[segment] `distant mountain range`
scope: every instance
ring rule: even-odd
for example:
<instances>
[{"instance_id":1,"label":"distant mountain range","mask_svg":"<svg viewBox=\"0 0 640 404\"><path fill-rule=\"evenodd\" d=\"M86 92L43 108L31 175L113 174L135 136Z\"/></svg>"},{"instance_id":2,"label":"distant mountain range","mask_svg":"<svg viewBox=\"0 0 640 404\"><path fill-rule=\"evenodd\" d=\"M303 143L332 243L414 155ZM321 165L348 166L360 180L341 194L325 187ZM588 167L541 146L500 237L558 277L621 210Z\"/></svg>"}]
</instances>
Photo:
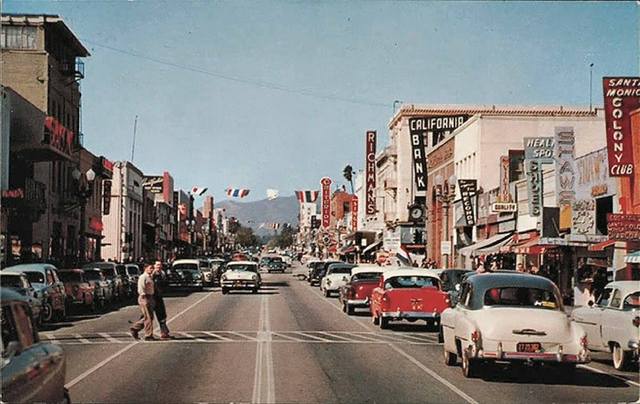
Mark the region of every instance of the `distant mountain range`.
<instances>
[{"instance_id":1,"label":"distant mountain range","mask_svg":"<svg viewBox=\"0 0 640 404\"><path fill-rule=\"evenodd\" d=\"M262 223L289 223L294 227L298 225L298 219L299 205L296 196L289 196L287 197L281 197L271 200L266 199L252 202L238 202L234 200L226 200L214 203L216 208L225 208L227 217L236 217L242 226L251 227L257 235L262 235L273 234L273 229L259 228Z\"/></svg>"}]
</instances>

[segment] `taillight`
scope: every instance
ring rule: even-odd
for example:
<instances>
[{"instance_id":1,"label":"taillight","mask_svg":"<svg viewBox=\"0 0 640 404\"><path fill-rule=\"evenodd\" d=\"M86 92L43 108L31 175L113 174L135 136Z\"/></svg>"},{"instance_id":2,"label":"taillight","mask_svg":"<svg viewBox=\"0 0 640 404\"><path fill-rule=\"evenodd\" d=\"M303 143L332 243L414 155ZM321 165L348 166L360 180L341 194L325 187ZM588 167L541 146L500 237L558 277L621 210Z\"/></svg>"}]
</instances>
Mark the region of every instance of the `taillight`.
<instances>
[{"instance_id":1,"label":"taillight","mask_svg":"<svg viewBox=\"0 0 640 404\"><path fill-rule=\"evenodd\" d=\"M478 330L474 330L471 335L471 338L472 342L477 343L480 339L480 332Z\"/></svg>"},{"instance_id":2,"label":"taillight","mask_svg":"<svg viewBox=\"0 0 640 404\"><path fill-rule=\"evenodd\" d=\"M352 286L348 290L348 296L349 298L353 298L355 295L355 291Z\"/></svg>"},{"instance_id":3,"label":"taillight","mask_svg":"<svg viewBox=\"0 0 640 404\"><path fill-rule=\"evenodd\" d=\"M637 316L633 318L632 323L635 327L639 327L640 325L640 317Z\"/></svg>"},{"instance_id":4,"label":"taillight","mask_svg":"<svg viewBox=\"0 0 640 404\"><path fill-rule=\"evenodd\" d=\"M588 342L586 334L585 335L584 334L580 340L580 344L583 348L587 348Z\"/></svg>"}]
</instances>

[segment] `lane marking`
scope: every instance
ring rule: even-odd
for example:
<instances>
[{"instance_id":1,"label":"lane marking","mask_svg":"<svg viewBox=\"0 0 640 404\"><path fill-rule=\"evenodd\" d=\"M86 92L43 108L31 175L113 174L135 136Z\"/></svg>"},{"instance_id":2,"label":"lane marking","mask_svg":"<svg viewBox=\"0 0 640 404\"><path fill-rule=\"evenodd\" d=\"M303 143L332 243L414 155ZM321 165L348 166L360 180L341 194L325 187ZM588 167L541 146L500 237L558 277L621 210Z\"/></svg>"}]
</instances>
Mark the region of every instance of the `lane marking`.
<instances>
[{"instance_id":1,"label":"lane marking","mask_svg":"<svg viewBox=\"0 0 640 404\"><path fill-rule=\"evenodd\" d=\"M106 333L98 333L98 335L99 335L106 339L110 342L115 343L120 343L121 341L113 337Z\"/></svg>"},{"instance_id":2,"label":"lane marking","mask_svg":"<svg viewBox=\"0 0 640 404\"><path fill-rule=\"evenodd\" d=\"M176 333L178 333L183 335L186 337L196 341L203 342L207 342L207 341L201 338L196 337L186 332L185 332L180 331Z\"/></svg>"},{"instance_id":3,"label":"lane marking","mask_svg":"<svg viewBox=\"0 0 640 404\"><path fill-rule=\"evenodd\" d=\"M121 349L112 355L101 361L78 376L65 385L66 389L70 389L77 384L122 354L129 350L136 345L142 341L138 340L131 343L125 347ZM177 314L167 321L167 325L168 324L200 303L211 296L214 292L210 292L202 298L197 301L188 307L184 310ZM159 332L159 327L155 328L154 332Z\"/></svg>"},{"instance_id":4,"label":"lane marking","mask_svg":"<svg viewBox=\"0 0 640 404\"><path fill-rule=\"evenodd\" d=\"M78 340L84 344L89 344L92 342L87 339L83 337L79 334L74 334L74 337Z\"/></svg>"},{"instance_id":5,"label":"lane marking","mask_svg":"<svg viewBox=\"0 0 640 404\"><path fill-rule=\"evenodd\" d=\"M232 339L225 337L219 335L215 333L206 331L200 331L205 334L219 339L225 341L233 341Z\"/></svg>"},{"instance_id":6,"label":"lane marking","mask_svg":"<svg viewBox=\"0 0 640 404\"><path fill-rule=\"evenodd\" d=\"M478 404L478 402L458 388L450 382L439 375L434 371L424 365L412 356L407 353L393 344L389 344L387 345L403 356L412 363L435 379L443 384L467 402L471 404Z\"/></svg>"},{"instance_id":7,"label":"lane marking","mask_svg":"<svg viewBox=\"0 0 640 404\"><path fill-rule=\"evenodd\" d=\"M589 370L593 372L610 376L617 379L625 382L631 385L638 387L640 387L640 383L638 383L620 376L612 374L602 370L589 366L585 364L581 364L577 366L588 370Z\"/></svg>"},{"instance_id":8,"label":"lane marking","mask_svg":"<svg viewBox=\"0 0 640 404\"><path fill-rule=\"evenodd\" d=\"M257 338L256 357L256 363L254 373L254 386L252 398L252 403L271 403L275 402L275 392L274 371L272 349L272 336L269 312L269 298L266 296L262 296L260 310ZM266 398L262 397L266 393Z\"/></svg>"}]
</instances>

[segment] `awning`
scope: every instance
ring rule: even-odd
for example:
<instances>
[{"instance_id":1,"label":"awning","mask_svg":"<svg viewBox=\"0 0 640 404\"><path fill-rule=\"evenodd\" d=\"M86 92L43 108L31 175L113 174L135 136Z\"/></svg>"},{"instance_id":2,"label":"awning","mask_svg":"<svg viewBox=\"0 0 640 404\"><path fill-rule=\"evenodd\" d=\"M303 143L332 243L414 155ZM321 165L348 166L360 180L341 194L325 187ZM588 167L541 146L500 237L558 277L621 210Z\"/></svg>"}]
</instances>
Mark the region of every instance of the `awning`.
<instances>
[{"instance_id":1,"label":"awning","mask_svg":"<svg viewBox=\"0 0 640 404\"><path fill-rule=\"evenodd\" d=\"M502 247L508 243L513 239L510 237L508 237L490 246L476 250L476 253L482 255L493 254L502 251Z\"/></svg>"},{"instance_id":2,"label":"awning","mask_svg":"<svg viewBox=\"0 0 640 404\"><path fill-rule=\"evenodd\" d=\"M372 252L379 248L382 244L382 240L379 240L368 246L362 251L363 256L364 255Z\"/></svg>"},{"instance_id":3,"label":"awning","mask_svg":"<svg viewBox=\"0 0 640 404\"><path fill-rule=\"evenodd\" d=\"M479 250L485 249L494 245L500 242L507 240L511 237L512 233L505 233L496 235L472 245L462 248L459 251L460 254L467 257L471 257L474 253L478 253Z\"/></svg>"},{"instance_id":4,"label":"awning","mask_svg":"<svg viewBox=\"0 0 640 404\"><path fill-rule=\"evenodd\" d=\"M625 263L640 264L640 251L637 251L626 255L625 259Z\"/></svg>"},{"instance_id":5,"label":"awning","mask_svg":"<svg viewBox=\"0 0 640 404\"><path fill-rule=\"evenodd\" d=\"M596 244L590 245L588 248L589 251L603 251L604 249L613 245L615 245L616 241L617 240L607 240Z\"/></svg>"}]
</instances>

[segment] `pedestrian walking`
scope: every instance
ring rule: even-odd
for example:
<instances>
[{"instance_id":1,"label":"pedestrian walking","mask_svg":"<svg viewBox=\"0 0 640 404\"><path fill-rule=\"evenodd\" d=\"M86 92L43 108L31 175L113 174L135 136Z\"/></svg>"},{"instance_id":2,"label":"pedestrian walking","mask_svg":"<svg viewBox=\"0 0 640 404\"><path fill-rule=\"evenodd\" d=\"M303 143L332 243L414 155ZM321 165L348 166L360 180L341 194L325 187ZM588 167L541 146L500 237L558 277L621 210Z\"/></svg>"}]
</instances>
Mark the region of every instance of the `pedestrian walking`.
<instances>
[{"instance_id":1,"label":"pedestrian walking","mask_svg":"<svg viewBox=\"0 0 640 404\"><path fill-rule=\"evenodd\" d=\"M152 278L152 274L154 270L154 266L150 265L146 265L144 273L139 278L137 287L138 291L138 303L143 317L134 323L130 330L130 334L134 339L138 339L140 331L144 330L145 340L156 340L153 335L154 301L154 283Z\"/></svg>"},{"instance_id":2,"label":"pedestrian walking","mask_svg":"<svg viewBox=\"0 0 640 404\"><path fill-rule=\"evenodd\" d=\"M163 268L162 261L156 260L154 264L153 278L154 284L154 301L155 299L154 312L159 323L160 329L160 339L173 339L166 323L167 315L163 297L163 288L166 277Z\"/></svg>"}]
</instances>

